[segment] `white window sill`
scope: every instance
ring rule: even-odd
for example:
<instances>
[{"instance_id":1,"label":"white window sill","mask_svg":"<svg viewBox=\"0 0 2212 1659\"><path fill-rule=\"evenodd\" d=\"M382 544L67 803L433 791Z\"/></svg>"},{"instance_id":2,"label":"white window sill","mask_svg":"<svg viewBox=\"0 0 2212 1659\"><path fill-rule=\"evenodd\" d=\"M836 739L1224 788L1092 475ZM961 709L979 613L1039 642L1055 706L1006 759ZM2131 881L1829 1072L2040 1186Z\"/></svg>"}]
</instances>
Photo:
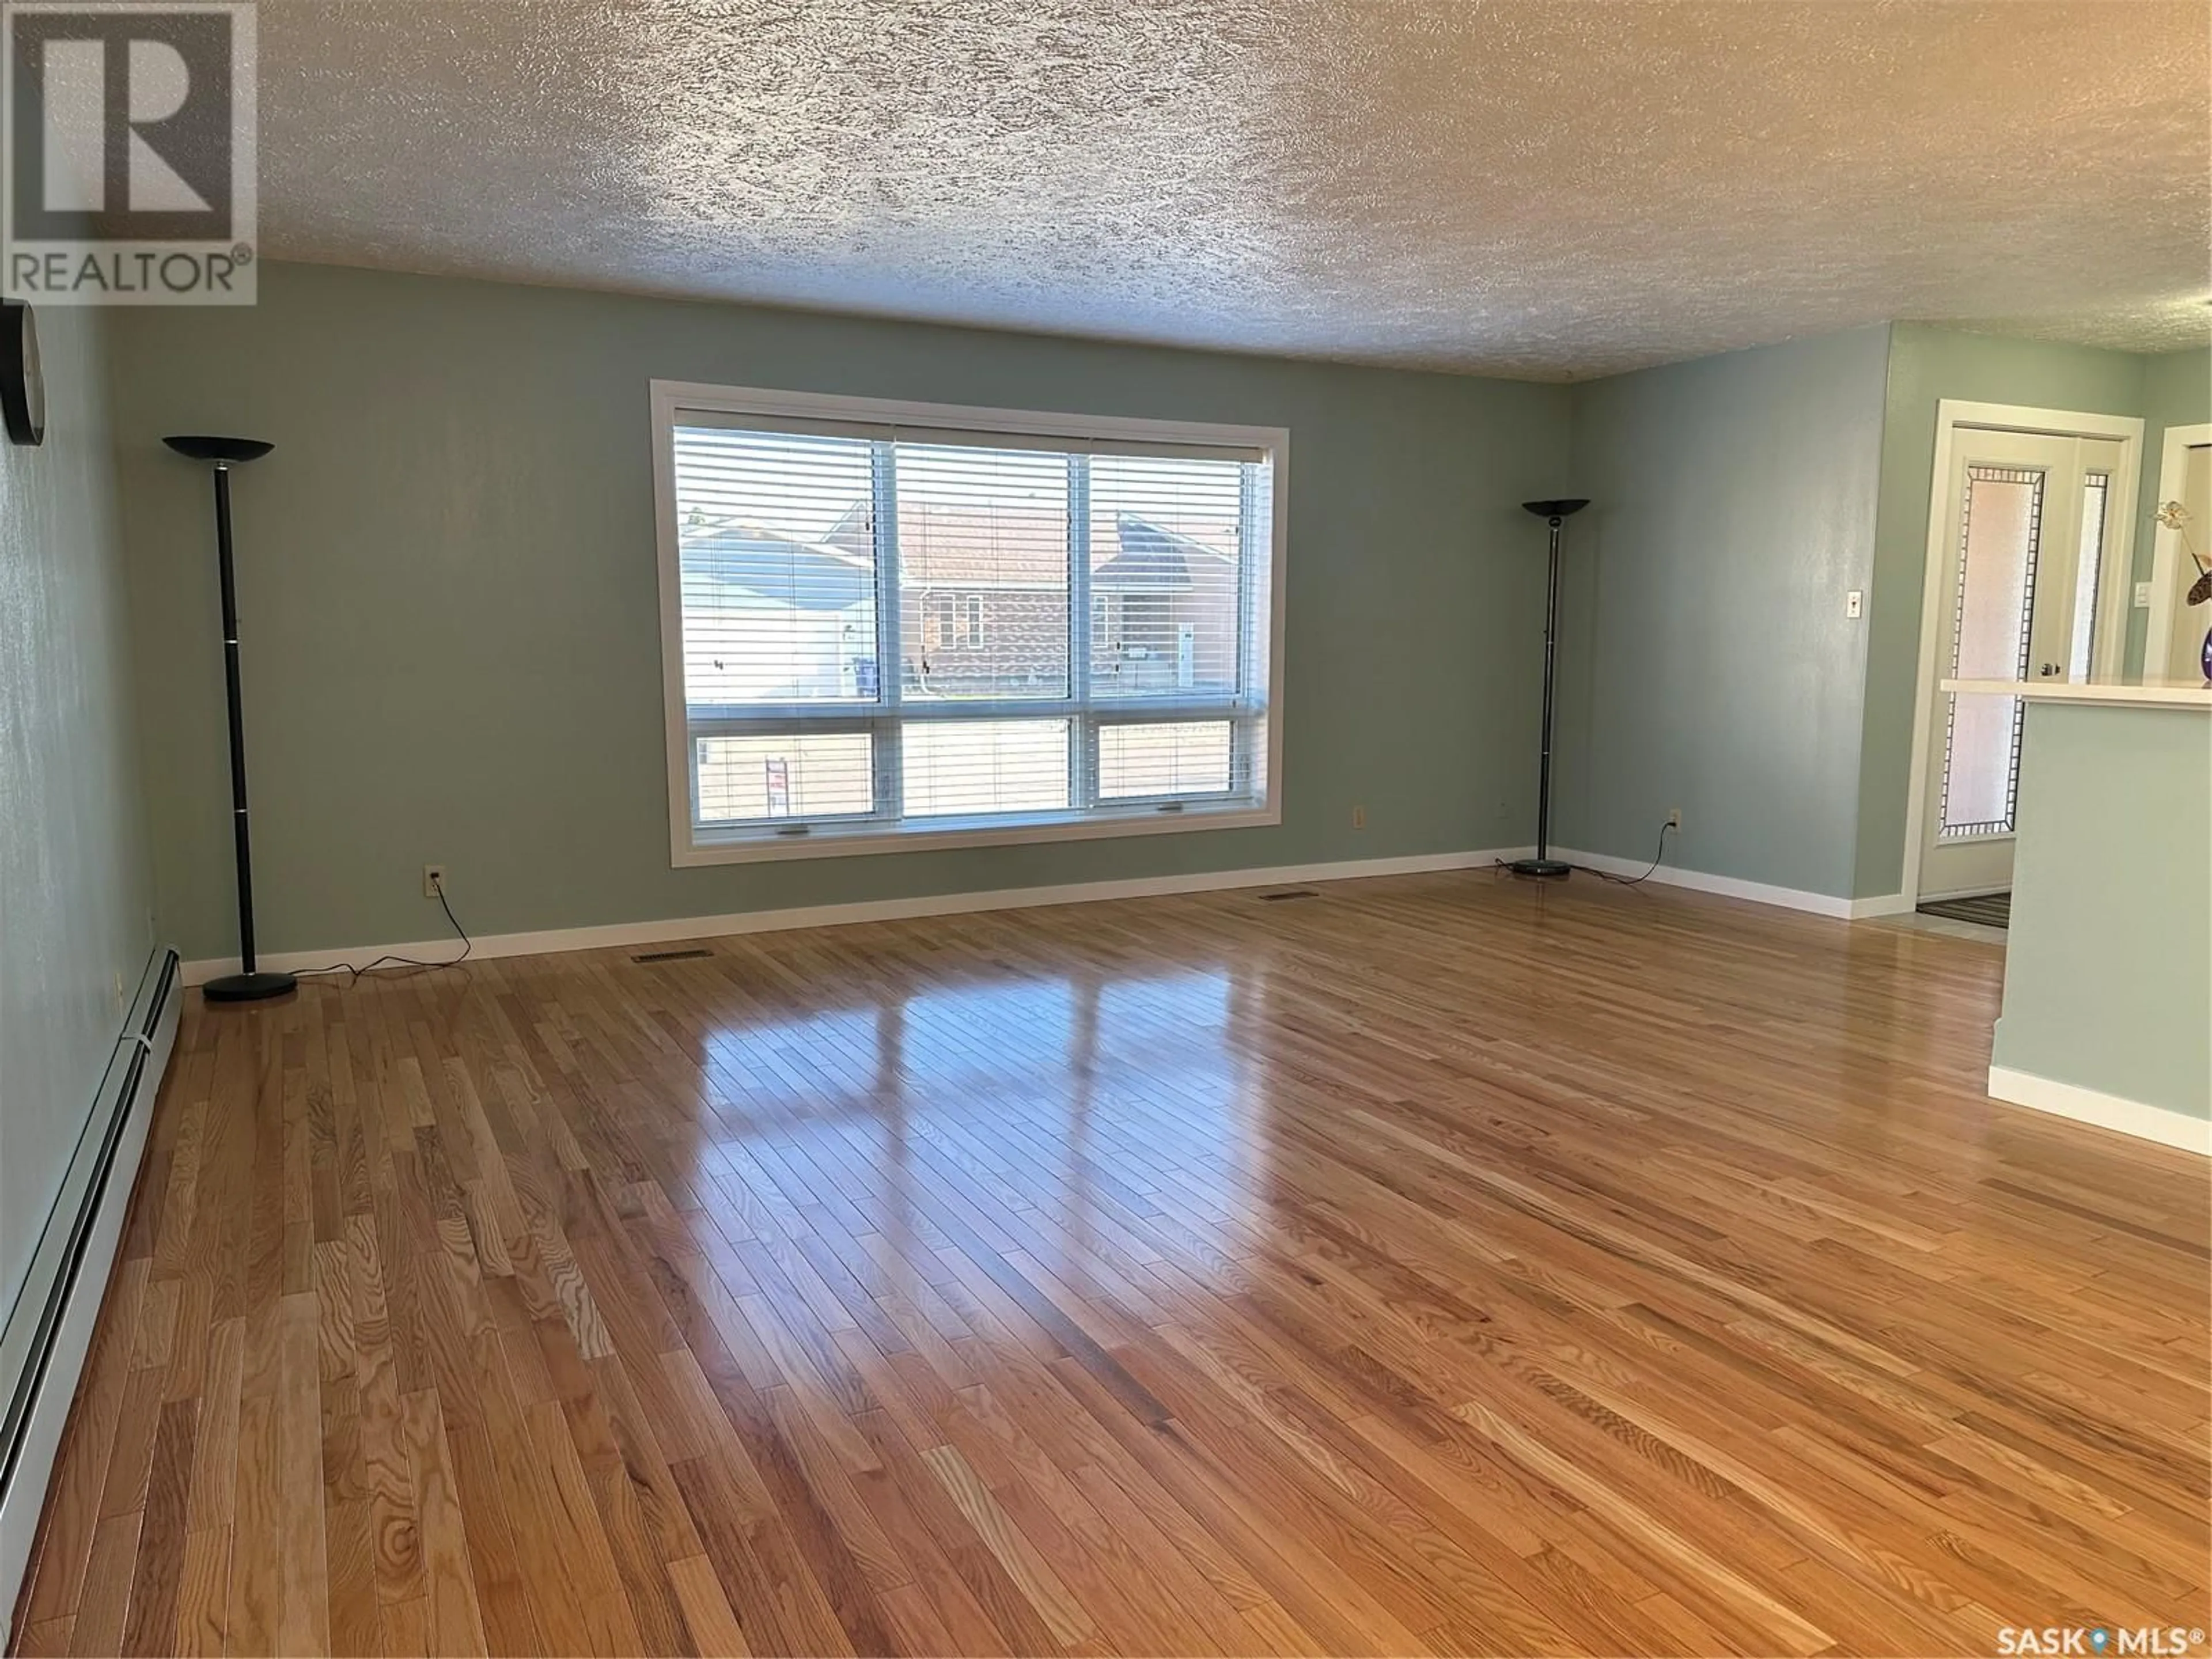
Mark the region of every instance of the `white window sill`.
<instances>
[{"instance_id":1,"label":"white window sill","mask_svg":"<svg viewBox=\"0 0 2212 1659\"><path fill-rule=\"evenodd\" d=\"M963 848L1086 841L1166 833L1181 833L1280 825L1280 805L1272 802L1263 806L1193 807L1177 813L1152 811L1033 818L995 824L969 822L890 830L819 829L804 836L744 834L725 840L690 840L690 826L683 826L672 851L672 866L681 867L866 854L910 853Z\"/></svg>"}]
</instances>

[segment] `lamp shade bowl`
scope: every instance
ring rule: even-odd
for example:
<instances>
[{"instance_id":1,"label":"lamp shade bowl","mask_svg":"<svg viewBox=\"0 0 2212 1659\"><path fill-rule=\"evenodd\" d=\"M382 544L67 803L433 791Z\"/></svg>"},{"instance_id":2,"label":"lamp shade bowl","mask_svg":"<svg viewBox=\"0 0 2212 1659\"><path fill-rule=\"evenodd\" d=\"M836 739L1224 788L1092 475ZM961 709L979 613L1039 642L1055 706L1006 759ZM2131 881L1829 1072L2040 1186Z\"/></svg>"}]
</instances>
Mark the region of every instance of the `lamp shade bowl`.
<instances>
[{"instance_id":1,"label":"lamp shade bowl","mask_svg":"<svg viewBox=\"0 0 2212 1659\"><path fill-rule=\"evenodd\" d=\"M179 434L165 437L164 443L173 451L191 459L233 465L256 460L273 451L274 442L243 437L203 434Z\"/></svg>"}]
</instances>

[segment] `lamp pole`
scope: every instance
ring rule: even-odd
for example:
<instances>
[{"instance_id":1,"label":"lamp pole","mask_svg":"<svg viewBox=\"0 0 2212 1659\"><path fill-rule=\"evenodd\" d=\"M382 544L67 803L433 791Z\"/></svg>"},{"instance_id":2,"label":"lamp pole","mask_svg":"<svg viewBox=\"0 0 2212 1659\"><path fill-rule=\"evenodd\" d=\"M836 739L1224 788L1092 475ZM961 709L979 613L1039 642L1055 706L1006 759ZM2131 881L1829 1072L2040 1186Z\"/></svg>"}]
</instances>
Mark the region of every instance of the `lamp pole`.
<instances>
[{"instance_id":1,"label":"lamp pole","mask_svg":"<svg viewBox=\"0 0 2212 1659\"><path fill-rule=\"evenodd\" d=\"M1563 879L1571 873L1572 866L1549 857L1549 829L1554 714L1555 657L1561 568L1562 528L1565 519L1589 504L1586 499L1551 499L1522 503L1525 510L1547 520L1549 538L1540 763L1540 790L1535 856L1513 861L1507 866L1514 874L1542 879Z\"/></svg>"},{"instance_id":2,"label":"lamp pole","mask_svg":"<svg viewBox=\"0 0 2212 1659\"><path fill-rule=\"evenodd\" d=\"M231 469L268 454L274 445L259 440L193 434L165 438L167 447L187 458L212 464L224 652L240 972L210 981L201 988L209 1002L250 1002L283 994L295 989L297 979L289 973L258 971L256 955L230 483Z\"/></svg>"}]
</instances>

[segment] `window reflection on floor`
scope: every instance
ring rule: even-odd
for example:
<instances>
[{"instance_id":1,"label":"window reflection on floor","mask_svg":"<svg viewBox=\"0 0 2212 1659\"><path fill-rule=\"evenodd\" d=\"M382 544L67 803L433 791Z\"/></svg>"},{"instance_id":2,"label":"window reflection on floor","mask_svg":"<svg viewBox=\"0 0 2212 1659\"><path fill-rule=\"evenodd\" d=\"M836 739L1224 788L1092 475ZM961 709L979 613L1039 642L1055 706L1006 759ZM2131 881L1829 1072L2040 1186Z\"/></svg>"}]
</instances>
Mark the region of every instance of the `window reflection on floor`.
<instances>
[{"instance_id":1,"label":"window reflection on floor","mask_svg":"<svg viewBox=\"0 0 2212 1659\"><path fill-rule=\"evenodd\" d=\"M707 1038L708 1061L720 1080L747 1104L804 1106L833 1099L863 1100L874 1084L878 1065L878 1017L873 1010L859 1009L763 1020L760 1024L719 1029Z\"/></svg>"},{"instance_id":2,"label":"window reflection on floor","mask_svg":"<svg viewBox=\"0 0 2212 1659\"><path fill-rule=\"evenodd\" d=\"M1234 1038L1249 974L1206 966L1109 979L1057 977L1009 967L1008 976L885 985L872 1003L795 1013L764 1001L757 1020L720 1024L704 1042L711 1097L696 1167L710 1182L742 1183L753 1141L822 1150L821 1170L841 1167L840 1143L871 1167L915 1168L943 1159L964 1179L990 1182L1018 1210L1035 1206L1079 1224L1083 1206L1101 1202L1170 1216L1193 1230L1244 1216L1261 1192L1266 1152L1262 1109Z\"/></svg>"}]
</instances>

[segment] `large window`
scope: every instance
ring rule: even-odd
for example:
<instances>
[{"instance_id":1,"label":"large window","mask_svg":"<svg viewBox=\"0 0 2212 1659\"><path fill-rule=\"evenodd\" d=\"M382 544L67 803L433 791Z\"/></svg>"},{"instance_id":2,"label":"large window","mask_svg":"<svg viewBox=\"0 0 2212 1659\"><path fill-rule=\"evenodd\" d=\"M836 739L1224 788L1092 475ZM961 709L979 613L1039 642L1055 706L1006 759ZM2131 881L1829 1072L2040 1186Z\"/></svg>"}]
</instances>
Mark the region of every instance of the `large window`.
<instances>
[{"instance_id":1,"label":"large window","mask_svg":"<svg viewBox=\"0 0 2212 1659\"><path fill-rule=\"evenodd\" d=\"M1281 430L1070 416L654 383L674 854L678 864L1278 822L1280 537L1273 514L1287 443Z\"/></svg>"}]
</instances>

